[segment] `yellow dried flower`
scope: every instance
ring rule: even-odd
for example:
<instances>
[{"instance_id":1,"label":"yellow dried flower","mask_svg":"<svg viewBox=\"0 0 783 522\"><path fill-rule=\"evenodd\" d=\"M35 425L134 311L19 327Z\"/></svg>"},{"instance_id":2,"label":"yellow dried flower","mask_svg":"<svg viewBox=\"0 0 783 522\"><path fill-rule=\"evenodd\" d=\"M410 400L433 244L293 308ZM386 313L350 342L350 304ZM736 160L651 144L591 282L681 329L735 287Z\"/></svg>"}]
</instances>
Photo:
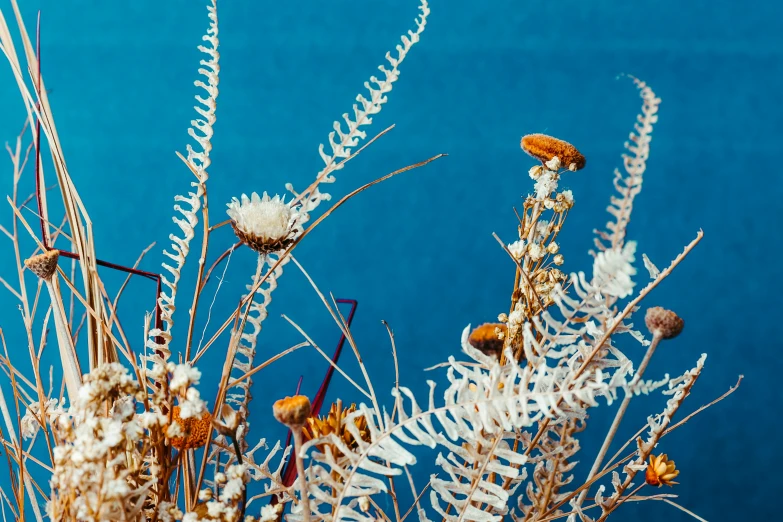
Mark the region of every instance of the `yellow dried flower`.
<instances>
[{"instance_id":1,"label":"yellow dried flower","mask_svg":"<svg viewBox=\"0 0 783 522\"><path fill-rule=\"evenodd\" d=\"M311 412L311 405L309 399L305 396L301 395L297 395L292 397L287 397L283 399L276 401L273 406L273 413L276 419L281 423L292 428L301 428L305 423Z\"/></svg>"},{"instance_id":2,"label":"yellow dried flower","mask_svg":"<svg viewBox=\"0 0 783 522\"><path fill-rule=\"evenodd\" d=\"M319 417L308 417L302 429L303 440L306 441L332 434L336 435L351 449L357 448L358 444L354 437L347 428L345 421L346 417L356 411L356 405L354 404L347 408L342 408L342 403L339 399L337 402L331 405L329 413L325 416ZM354 424L359 431L361 441L370 442L370 433L367 427L367 422L365 416L359 416L354 419ZM318 446L319 451L324 452L322 446Z\"/></svg>"},{"instance_id":3,"label":"yellow dried flower","mask_svg":"<svg viewBox=\"0 0 783 522\"><path fill-rule=\"evenodd\" d=\"M527 154L544 162L551 161L555 156L559 158L561 164L570 170L574 171L584 168L586 161L585 157L571 144L562 140L543 134L531 134L523 137L521 141L521 147Z\"/></svg>"},{"instance_id":4,"label":"yellow dried flower","mask_svg":"<svg viewBox=\"0 0 783 522\"><path fill-rule=\"evenodd\" d=\"M678 483L672 480L679 475L679 471L675 467L675 462L668 460L666 453L658 456L650 455L650 461L645 474L645 478L648 485L659 487L663 485L671 486Z\"/></svg>"},{"instance_id":5,"label":"yellow dried flower","mask_svg":"<svg viewBox=\"0 0 783 522\"><path fill-rule=\"evenodd\" d=\"M56 271L60 250L53 249L40 254L36 255L23 261L26 267L40 278L49 281Z\"/></svg>"},{"instance_id":6,"label":"yellow dried flower","mask_svg":"<svg viewBox=\"0 0 783 522\"><path fill-rule=\"evenodd\" d=\"M184 450L198 448L204 446L208 441L212 429L211 414L205 411L200 417L190 417L183 420L180 416L180 406L174 406L172 410L172 422L177 423L185 435L182 437L175 437L170 440L172 446L180 450Z\"/></svg>"},{"instance_id":7,"label":"yellow dried flower","mask_svg":"<svg viewBox=\"0 0 783 522\"><path fill-rule=\"evenodd\" d=\"M507 334L507 326L502 323L485 323L474 329L470 334L468 340L471 345L485 354L485 355L499 357L503 350L504 341L499 338L497 331L499 329L504 339Z\"/></svg>"}]
</instances>

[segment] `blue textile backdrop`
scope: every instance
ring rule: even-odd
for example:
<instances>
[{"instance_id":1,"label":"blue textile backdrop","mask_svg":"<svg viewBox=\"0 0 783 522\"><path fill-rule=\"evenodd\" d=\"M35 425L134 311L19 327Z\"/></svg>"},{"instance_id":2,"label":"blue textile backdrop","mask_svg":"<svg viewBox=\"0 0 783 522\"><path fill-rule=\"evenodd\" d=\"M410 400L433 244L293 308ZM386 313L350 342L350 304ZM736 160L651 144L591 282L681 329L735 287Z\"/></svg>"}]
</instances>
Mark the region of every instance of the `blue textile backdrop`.
<instances>
[{"instance_id":1,"label":"blue textile backdrop","mask_svg":"<svg viewBox=\"0 0 783 522\"><path fill-rule=\"evenodd\" d=\"M427 377L444 383L442 374L421 371L457 353L463 327L489 321L508 308L514 268L490 234L496 232L509 243L515 232L514 206L533 188L526 170L535 163L518 148L521 135L542 131L573 142L587 157L587 168L563 178L577 200L560 242L567 271L591 269L592 229L605 226L613 173L642 102L631 82L617 75L628 72L646 81L663 100L642 190L628 234L659 267L666 266L702 228L706 236L694 252L644 303L675 309L687 322L682 336L661 346L646 376L679 375L707 351L706 369L684 409L689 412L723 393L744 373L741 389L664 439L659 448L678 463L681 484L665 492L679 495L678 502L710 521L777 520L781 454L778 444L781 407L778 264L783 186L779 175L783 37L776 28L783 11L780 2L676 1L499 1L432 0L428 28L401 67L401 76L369 132L370 136L393 123L397 126L338 173L337 183L326 188L337 197L388 172L443 152L450 156L370 189L335 212L295 252L322 291L360 301L353 331L379 395L387 398L394 376L385 319L394 330L403 381L425 399ZM179 0L126 2L19 0L30 31L34 31L36 10L42 10L43 71L70 172L92 217L99 257L131 265L145 246L158 242L140 267L157 272L170 234L173 197L190 189L191 175L173 152L184 151L192 108L200 39L207 25L205 3ZM283 193L286 181L301 190L322 166L316 149L402 34L414 25L416 0L262 2L231 0L219 2L221 74L209 193L212 222L225 220L224 203L246 191ZM330 352L340 333L305 278L291 263L276 293L260 342L257 363L302 339L280 315L285 313ZM293 391L301 374L304 392L313 395L327 366L314 351L301 350L256 377L251 437L274 441L286 434L271 416L271 401ZM233 309L254 267L254 255L244 249L234 254L214 306L208 337ZM0 67L0 137L13 142L25 116L7 63ZM151 283L132 280L122 306L125 331L141 347L143 312L151 308ZM584 436L577 481L586 474L615 409L598 407ZM1 293L0 321L13 356L25 361L26 347L14 297ZM615 517L643 521L692 519L663 501L626 504ZM665 404L665 396L634 400L617 441L625 440ZM211 400L225 342L202 362L204 395ZM360 400L343 378L336 376L328 399ZM432 471L435 454L424 452L415 474L421 488ZM183 337L192 287L180 294L177 333ZM226 227L214 235L209 261L235 239ZM7 241L0 251L1 274L13 277L12 251ZM11 190L10 162L3 164L2 193ZM360 378L351 352L343 355L345 370ZM183 281L192 281L197 253L193 253ZM21 197L33 189L28 175ZM10 17L10 2L1 0L3 11ZM625 345L640 360L641 348ZM640 262L638 282L647 276ZM206 304L217 286L208 286Z\"/></svg>"}]
</instances>

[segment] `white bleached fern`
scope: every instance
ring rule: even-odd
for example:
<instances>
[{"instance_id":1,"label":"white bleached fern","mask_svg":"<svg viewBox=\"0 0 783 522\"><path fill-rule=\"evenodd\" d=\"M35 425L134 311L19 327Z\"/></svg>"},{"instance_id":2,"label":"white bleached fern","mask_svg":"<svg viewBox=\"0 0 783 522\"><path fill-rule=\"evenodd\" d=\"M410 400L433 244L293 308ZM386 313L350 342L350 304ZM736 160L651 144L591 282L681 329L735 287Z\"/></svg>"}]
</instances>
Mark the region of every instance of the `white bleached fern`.
<instances>
[{"instance_id":1,"label":"white bleached fern","mask_svg":"<svg viewBox=\"0 0 783 522\"><path fill-rule=\"evenodd\" d=\"M309 213L318 207L321 201L330 200L330 195L319 191L318 186L322 183L333 183L335 179L332 173L341 169L346 158L350 156L351 150L367 135L359 127L372 124L372 115L378 114L387 100L387 95L392 89L392 85L400 76L399 66L419 39L426 26L426 19L430 12L427 1L422 0L419 7L421 14L415 21L417 29L400 38L402 43L396 47L396 58L387 51L386 58L392 69L382 65L378 67L384 76L382 80L372 76L365 86L369 90L370 100L360 93L356 98L359 103L353 106L354 116L353 120L347 113L342 116L346 126L345 131L338 120L334 122L334 131L329 134L329 142L332 150L331 154L326 153L323 145L319 145L319 152L325 164L313 183L303 194L297 194L290 183L286 184L286 189L292 192L302 206L301 213L296 225L300 233L310 218ZM283 258L275 271L256 292L255 300L250 304L247 322L251 325L242 332L239 351L243 356L243 360L236 360L232 369L237 374L246 372L251 365L255 355L257 339L267 314L267 308L272 299L272 293L277 286L277 282L290 258ZM252 381L246 379L243 389L230 395L230 401L236 405L243 411L247 411L251 397L247 389ZM273 266L277 260L274 256L260 259L258 268L248 289L249 291L264 274L264 266Z\"/></svg>"},{"instance_id":2,"label":"white bleached fern","mask_svg":"<svg viewBox=\"0 0 783 522\"><path fill-rule=\"evenodd\" d=\"M658 120L657 112L661 101L646 83L636 78L631 76L632 80L639 90L643 103L641 111L634 126L635 132L630 133L630 142L624 143L628 153L622 155L625 175L615 168L614 186L620 196L611 196L607 210L615 220L607 222L605 231L596 230L595 244L599 251L614 248L621 248L624 244L627 226L629 222L635 197L640 193L647 160L649 156L651 137L653 126Z\"/></svg>"},{"instance_id":3,"label":"white bleached fern","mask_svg":"<svg viewBox=\"0 0 783 522\"><path fill-rule=\"evenodd\" d=\"M417 461L406 447L422 445L432 448L439 446L446 451L436 459L444 474L432 481L431 504L448 521L497 521L506 513L509 496L514 489L501 488L497 482L508 481L517 485L525 478L523 467L528 459L521 450L513 451L510 445L520 431L548 418L553 424L584 420L585 407L598 405L597 398L604 397L609 404L616 398L618 390L628 386L629 365L624 363L611 372L600 368L576 374L568 365L549 366L542 358L537 365L518 364L509 353L508 362L502 365L472 347L468 342L469 328L465 328L462 341L463 351L473 360L465 364L449 357L447 376L449 385L443 394L443 406L436 405L434 383L429 381L430 391L427 409L422 409L409 389L402 387L392 390L399 418L395 420L364 405L346 418L345 425L358 443L357 449L350 450L342 440L332 435L310 441L302 449L302 455L318 445L324 447L326 452L312 451L310 464L306 471L312 519L333 522L340 520L370 521L370 517L356 509L358 498L387 491L383 477L398 475L402 468ZM361 415L367 420L370 441L363 441L352 420ZM302 513L294 510L290 521L303 520ZM487 509L476 509L472 502L486 503ZM644 383L647 393L657 384ZM457 508L447 515L446 505Z\"/></svg>"},{"instance_id":4,"label":"white bleached fern","mask_svg":"<svg viewBox=\"0 0 783 522\"><path fill-rule=\"evenodd\" d=\"M174 209L180 217L176 215L172 218L180 229L181 235L170 234L172 253L167 250L162 251L174 264L163 263L162 267L170 274L171 279L161 275L163 289L158 299L163 326L162 330L157 328L151 330L147 346L155 351L156 355L167 361L170 355L169 344L172 338L173 316L176 309L175 302L180 274L190 250L190 243L194 235L198 220L197 212L201 209L208 174L207 170L210 164L211 141L215 121L216 101L218 94L219 61L218 44L218 22L216 0L211 0L211 4L207 6L210 22L208 30L202 38L207 45L198 46L199 51L207 55L207 59L201 59L198 72L207 81L198 80L193 83L206 92L206 97L199 95L194 96L198 103L194 108L201 118L192 119L188 134L198 143L199 151L188 144L186 161L197 177L197 181L190 183L195 190L186 196L176 195Z\"/></svg>"}]
</instances>

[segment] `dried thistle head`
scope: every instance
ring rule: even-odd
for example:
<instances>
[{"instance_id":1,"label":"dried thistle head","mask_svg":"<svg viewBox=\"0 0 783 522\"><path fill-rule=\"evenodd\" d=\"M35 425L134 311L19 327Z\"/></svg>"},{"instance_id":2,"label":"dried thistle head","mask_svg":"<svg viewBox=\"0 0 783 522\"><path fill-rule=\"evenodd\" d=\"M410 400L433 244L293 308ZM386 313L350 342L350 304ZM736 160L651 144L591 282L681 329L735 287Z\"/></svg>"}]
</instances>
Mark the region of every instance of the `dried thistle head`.
<instances>
[{"instance_id":1,"label":"dried thistle head","mask_svg":"<svg viewBox=\"0 0 783 522\"><path fill-rule=\"evenodd\" d=\"M297 210L288 204L278 195L271 199L265 191L262 198L254 191L249 199L244 193L241 197L241 201L235 198L229 203L227 213L231 219L231 225L238 238L252 249L261 254L268 254L288 248L293 242L295 238L295 225L299 214Z\"/></svg>"},{"instance_id":2,"label":"dried thistle head","mask_svg":"<svg viewBox=\"0 0 783 522\"><path fill-rule=\"evenodd\" d=\"M666 453L658 456L650 455L649 464L646 470L645 477L647 484L658 487L664 485L671 486L678 483L673 481L679 474L679 470L676 471L675 462L668 459Z\"/></svg>"},{"instance_id":3,"label":"dried thistle head","mask_svg":"<svg viewBox=\"0 0 783 522\"><path fill-rule=\"evenodd\" d=\"M584 168L586 161L585 157L571 144L562 140L543 134L531 134L523 137L521 141L521 147L527 154L540 160L545 163L549 162L556 157L560 159L560 164L566 166L569 170L574 171Z\"/></svg>"},{"instance_id":4,"label":"dried thistle head","mask_svg":"<svg viewBox=\"0 0 783 522\"><path fill-rule=\"evenodd\" d=\"M56 249L52 249L41 254L36 255L29 258L24 261L26 267L40 278L49 281L56 271L60 252Z\"/></svg>"},{"instance_id":5,"label":"dried thistle head","mask_svg":"<svg viewBox=\"0 0 783 522\"><path fill-rule=\"evenodd\" d=\"M302 429L303 440L308 441L331 434L334 434L341 439L350 449L354 449L358 447L357 441L347 428L346 422L345 418L356 411L356 404L344 409L340 400L331 405L329 413L325 416L317 417L309 417ZM363 416L358 416L354 418L353 423L359 431L361 441L370 442L370 435L367 425L367 419ZM323 446L319 444L318 449L323 453Z\"/></svg>"},{"instance_id":6,"label":"dried thistle head","mask_svg":"<svg viewBox=\"0 0 783 522\"><path fill-rule=\"evenodd\" d=\"M500 323L485 323L475 328L470 334L468 340L469 344L486 355L493 357L499 357L503 350L504 340L507 334L507 328L506 324Z\"/></svg>"},{"instance_id":7,"label":"dried thistle head","mask_svg":"<svg viewBox=\"0 0 783 522\"><path fill-rule=\"evenodd\" d=\"M684 325L684 321L675 312L659 307L652 307L647 310L645 317L645 322L648 329L654 336L658 336L663 339L670 339L679 335L683 329Z\"/></svg>"},{"instance_id":8,"label":"dried thistle head","mask_svg":"<svg viewBox=\"0 0 783 522\"><path fill-rule=\"evenodd\" d=\"M180 406L174 406L172 410L172 423L178 424L183 436L173 437L170 440L172 446L180 450L184 450L198 448L204 446L208 441L212 427L212 419L210 413L205 411L200 417L190 417L183 419L181 416L181 410Z\"/></svg>"},{"instance_id":9,"label":"dried thistle head","mask_svg":"<svg viewBox=\"0 0 783 522\"><path fill-rule=\"evenodd\" d=\"M273 406L273 413L276 419L281 423L291 428L300 428L306 423L307 419L311 414L311 405L309 399L305 396L301 395L297 395L292 397L286 397L275 402Z\"/></svg>"}]
</instances>

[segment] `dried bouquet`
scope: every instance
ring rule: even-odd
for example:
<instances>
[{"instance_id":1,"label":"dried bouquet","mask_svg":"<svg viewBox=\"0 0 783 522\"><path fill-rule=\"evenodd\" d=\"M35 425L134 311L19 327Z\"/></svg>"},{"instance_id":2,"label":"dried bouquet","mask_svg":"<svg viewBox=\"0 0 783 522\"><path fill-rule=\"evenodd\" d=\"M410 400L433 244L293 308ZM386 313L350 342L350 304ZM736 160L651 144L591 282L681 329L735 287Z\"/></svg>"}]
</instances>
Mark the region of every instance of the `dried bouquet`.
<instances>
[{"instance_id":1,"label":"dried bouquet","mask_svg":"<svg viewBox=\"0 0 783 522\"><path fill-rule=\"evenodd\" d=\"M565 273L558 236L574 204L574 194L558 188L559 179L585 167L585 157L571 144L539 133L523 137L520 148L538 161L528 172L535 185L517 213L518 235L509 244L495 236L514 273L509 311L486 311L499 322L464 328L461 339L462 356L447 359L444 383L429 382L429 397L418 398L397 379L388 402L375 390L338 303L318 292L359 362L360 378L351 377L302 331L303 343L257 362L257 341L285 266L292 261L307 275L291 254L298 244L341 204L375 183L438 159L442 154L396 171L349 193L308 225L315 210L331 196L322 189L335 181L334 175L371 142L364 131L387 100L402 62L423 33L430 11L423 0L414 26L365 86L367 90L319 148L325 166L301 193L286 184L287 196L252 193L230 201L225 221L210 219L207 185L219 76L217 0L208 4L208 29L203 39L197 115L188 132L195 142L179 157L195 179L188 194L175 196L176 225L162 275L132 267L116 266L95 249L92 222L66 165L42 75L37 42L30 38L15 0L11 18L0 12L0 46L12 69L27 113L27 123L9 152L13 168L10 224L0 229L13 246L2 251L16 260L17 280L0 279L22 314L28 350L4 343L0 364L14 390L11 398L0 387L1 441L9 472L2 491L2 512L20 520L172 520L405 521L413 512L423 522L434 516L448 522L604 520L625 502L659 500L691 513L656 487L674 485L679 473L673 460L657 449L662 438L707 406L674 420L704 367L705 354L683 376L645 379L645 370L658 345L679 335L684 323L674 312L656 306L640 311L640 303L679 264L702 237L701 233L662 271L642 255L649 282L637 288L636 244L625 237L635 197L639 194L660 100L646 84L634 78L644 104L614 180L609 223L596 236L592 272ZM330 370L318 396L280 397L270 414L290 429L290 440L269 445L248 424L252 376L302 346L312 346L330 361ZM238 247L257 252L257 267L236 309L201 342L195 328L210 275ZM122 289L111 297L101 276L111 269L157 282L155 303L148 315L143 344L132 343L116 312ZM574 482L574 469L591 407L610 406L620 403L606 438L584 481ZM662 410L610 456L609 449L632 397L659 392L668 397ZM338 371L356 390L356 396L329 405L327 415L319 415L331 372ZM412 471L417 445L439 450L433 462L440 470L425 484L416 484ZM218 383L202 383L197 363L208 350L226 355ZM195 239L198 270L189 296L179 296L181 274ZM211 236L228 232L232 228L237 242L220 256L208 251ZM45 184L55 178L65 216L52 217ZM172 330L177 304L185 299L190 308L176 338ZM58 351L61 366L54 371L42 367L43 352ZM620 345L644 346L644 358L635 366ZM32 172L36 192L24 200L19 191ZM201 398L203 387L218 388L211 405ZM647 333L635 328L630 319L643 313ZM21 49L17 49L9 25L17 27ZM21 358L29 357L30 371L20 371ZM389 329L396 368L398 352Z\"/></svg>"}]
</instances>

